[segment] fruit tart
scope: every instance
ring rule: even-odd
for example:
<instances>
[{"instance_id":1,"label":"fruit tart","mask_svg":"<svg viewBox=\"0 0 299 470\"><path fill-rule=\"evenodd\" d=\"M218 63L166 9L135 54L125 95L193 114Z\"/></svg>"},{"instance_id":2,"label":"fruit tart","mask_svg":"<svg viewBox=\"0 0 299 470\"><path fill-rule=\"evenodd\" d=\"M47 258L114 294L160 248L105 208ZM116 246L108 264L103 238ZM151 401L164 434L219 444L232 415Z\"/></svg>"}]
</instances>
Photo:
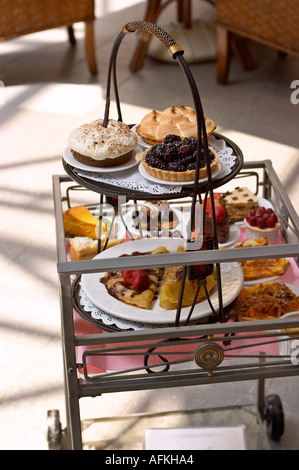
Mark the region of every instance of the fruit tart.
<instances>
[{"instance_id":1,"label":"fruit tart","mask_svg":"<svg viewBox=\"0 0 299 470\"><path fill-rule=\"evenodd\" d=\"M143 152L138 157L141 161L146 172L150 175L160 180L177 182L194 181L197 155L197 139L193 137L182 139L178 135L169 134L164 138L163 143L158 144ZM213 148L209 146L209 154L211 174L215 171L219 162L219 155ZM200 167L199 174L199 179L204 178L207 174L206 158L203 147L201 150L201 154L199 158L199 163Z\"/></svg>"},{"instance_id":2,"label":"fruit tart","mask_svg":"<svg viewBox=\"0 0 299 470\"><path fill-rule=\"evenodd\" d=\"M257 210L252 210L246 214L244 221L248 238L258 238L263 237L267 239L271 244L275 244L277 240L279 231L281 224L272 208L259 207Z\"/></svg>"}]
</instances>

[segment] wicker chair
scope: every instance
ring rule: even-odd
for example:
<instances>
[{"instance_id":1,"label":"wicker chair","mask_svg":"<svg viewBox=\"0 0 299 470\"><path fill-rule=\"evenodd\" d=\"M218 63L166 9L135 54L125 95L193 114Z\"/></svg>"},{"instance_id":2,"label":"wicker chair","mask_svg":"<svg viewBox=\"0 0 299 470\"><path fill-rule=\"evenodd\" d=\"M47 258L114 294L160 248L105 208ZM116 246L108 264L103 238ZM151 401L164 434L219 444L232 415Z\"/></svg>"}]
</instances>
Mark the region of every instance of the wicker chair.
<instances>
[{"instance_id":1,"label":"wicker chair","mask_svg":"<svg viewBox=\"0 0 299 470\"><path fill-rule=\"evenodd\" d=\"M278 1L268 0L216 0L216 19L218 42L218 60L217 81L222 84L227 83L231 54L232 50L236 53L242 64L244 69L247 70L254 68L255 64L253 59L246 45L246 38L272 47L283 53L299 56L299 11L297 3L292 0L282 0Z\"/></svg>"},{"instance_id":2,"label":"wicker chair","mask_svg":"<svg viewBox=\"0 0 299 470\"><path fill-rule=\"evenodd\" d=\"M94 0L82 0L78 1L74 0L0 0L0 41L7 40L40 31L63 26L67 27L69 39L72 45L76 43L73 27L74 23L81 22L85 22L85 32L86 54L88 66L90 71L93 75L97 74L97 66L95 57L94 42Z\"/></svg>"},{"instance_id":3,"label":"wicker chair","mask_svg":"<svg viewBox=\"0 0 299 470\"><path fill-rule=\"evenodd\" d=\"M185 28L190 28L192 23L191 18L191 0L147 0L146 5L146 9L145 14L143 20L149 22L156 23L158 19L164 8L174 1L178 2L177 3L177 17L179 22L183 23ZM136 71L142 68L144 61L146 57L149 45L152 37L149 33L143 32L139 32L137 45L134 53L130 63L130 68L132 71Z\"/></svg>"}]
</instances>

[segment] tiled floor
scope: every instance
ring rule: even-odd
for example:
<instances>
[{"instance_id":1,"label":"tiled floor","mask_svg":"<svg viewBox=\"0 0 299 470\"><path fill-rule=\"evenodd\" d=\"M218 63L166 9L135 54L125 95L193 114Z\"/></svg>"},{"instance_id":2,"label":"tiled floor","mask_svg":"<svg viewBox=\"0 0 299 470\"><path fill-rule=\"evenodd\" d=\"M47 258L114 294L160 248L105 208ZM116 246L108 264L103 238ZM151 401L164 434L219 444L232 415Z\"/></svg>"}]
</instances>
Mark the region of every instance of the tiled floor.
<instances>
[{"instance_id":1,"label":"tiled floor","mask_svg":"<svg viewBox=\"0 0 299 470\"><path fill-rule=\"evenodd\" d=\"M70 48L64 28L43 32L1 44L1 66L0 79L3 83L0 108L1 136L1 191L2 224L0 241L1 251L1 339L0 346L3 372L0 388L0 449L48 449L45 435L47 409L60 409L63 425L65 422L58 283L56 268L56 244L52 192L52 174L63 174L61 156L69 132L82 123L103 116L107 68L112 43L125 22L143 17L144 2L101 2L97 5L96 36L96 51L99 69L98 77L90 77L84 56L83 25L76 25L77 48ZM258 66L254 72L244 72L234 58L228 86L221 86L216 83L216 62L190 65L201 95L205 113L217 122L218 130L236 142L243 149L245 161L271 159L295 207L299 204L298 179L299 168L298 131L298 106L291 103L291 82L299 78L299 58L290 57L279 59L276 52L263 46L251 44ZM128 62L134 49L136 38L131 34L123 43L118 58L118 80L123 113L127 122L137 122L149 109L166 107L172 104L193 104L179 67L174 64L163 64L147 58L143 69L137 73L130 73ZM167 393L176 409L211 406L256 402L256 383L242 383L203 387L195 393L192 388L173 390ZM165 392L149 392L123 393L99 398L96 408L94 399L86 400L86 416L93 417L112 410L119 413L157 411ZM298 378L279 378L267 381L267 391L278 393L283 401L287 428L281 441L272 445L272 449L299 449ZM162 15L160 23L166 27L175 17L171 6ZM209 15L210 11L197 0L194 6L194 18L203 10ZM115 113L112 102L111 117Z\"/></svg>"}]
</instances>

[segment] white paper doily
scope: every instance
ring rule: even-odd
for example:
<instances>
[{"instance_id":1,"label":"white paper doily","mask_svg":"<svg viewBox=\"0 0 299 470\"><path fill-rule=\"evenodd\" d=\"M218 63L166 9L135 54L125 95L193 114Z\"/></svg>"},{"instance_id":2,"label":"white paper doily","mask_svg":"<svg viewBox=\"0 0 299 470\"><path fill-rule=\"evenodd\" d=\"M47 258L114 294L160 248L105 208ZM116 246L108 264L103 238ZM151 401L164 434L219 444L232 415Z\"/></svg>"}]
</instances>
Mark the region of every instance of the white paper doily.
<instances>
[{"instance_id":1,"label":"white paper doily","mask_svg":"<svg viewBox=\"0 0 299 470\"><path fill-rule=\"evenodd\" d=\"M103 311L94 305L88 298L81 287L81 281L80 284L79 295L80 301L80 305L86 313L88 311L89 316L96 322L100 322L104 325L111 329L130 330L154 329L172 325L162 325L148 324L141 322L134 322L119 318L112 315ZM99 323L99 327L102 325Z\"/></svg>"},{"instance_id":2,"label":"white paper doily","mask_svg":"<svg viewBox=\"0 0 299 470\"><path fill-rule=\"evenodd\" d=\"M152 194L168 194L177 193L181 190L181 186L168 186L151 182L146 179L141 175L136 167L135 168L109 174L110 173L96 173L79 170L74 168L74 172L81 176L97 182L105 183L114 186L147 193ZM233 149L226 144L225 140L216 138L212 135L209 139L209 143L218 153L221 164L221 171L214 180L221 179L231 173L231 169L234 165L237 157L233 153Z\"/></svg>"}]
</instances>

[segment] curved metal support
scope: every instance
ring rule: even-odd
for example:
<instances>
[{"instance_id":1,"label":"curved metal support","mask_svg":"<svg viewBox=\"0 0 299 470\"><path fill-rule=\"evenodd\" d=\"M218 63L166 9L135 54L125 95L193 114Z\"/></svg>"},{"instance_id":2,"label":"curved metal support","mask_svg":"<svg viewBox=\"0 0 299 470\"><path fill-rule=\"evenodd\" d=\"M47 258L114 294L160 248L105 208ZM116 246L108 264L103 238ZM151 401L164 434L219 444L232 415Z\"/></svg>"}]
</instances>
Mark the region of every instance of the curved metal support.
<instances>
[{"instance_id":1,"label":"curved metal support","mask_svg":"<svg viewBox=\"0 0 299 470\"><path fill-rule=\"evenodd\" d=\"M136 31L141 30L151 34L158 38L168 49L173 58L177 60L184 74L192 93L197 120L197 155L200 156L202 147L203 147L205 155L207 170L207 175L209 184L207 193L210 192L211 209L215 243L215 248L218 248L213 191L208 144L208 140L206 131L204 114L198 90L192 74L183 56L184 51L180 45L162 28L158 25L140 20L127 23L123 26L122 30L117 37L114 43L110 59L108 74L106 96L106 105L103 123L104 127L107 127L109 118L110 101L111 76L113 73L113 80L115 97L118 114L118 120L122 121L116 74L116 60L119 48L122 41L126 34L130 34ZM197 157L194 182L194 190L192 198L190 219L192 223L195 219L195 209L197 198L199 195L199 185L198 180L200 168L200 159ZM182 306L183 293L188 270L186 266L183 267L181 287L178 304L175 325L178 326L180 321L180 314ZM220 268L220 264L216 263L216 269L219 303L219 317L220 321L224 321ZM189 232L187 239L188 244L192 243L191 237Z\"/></svg>"}]
</instances>

